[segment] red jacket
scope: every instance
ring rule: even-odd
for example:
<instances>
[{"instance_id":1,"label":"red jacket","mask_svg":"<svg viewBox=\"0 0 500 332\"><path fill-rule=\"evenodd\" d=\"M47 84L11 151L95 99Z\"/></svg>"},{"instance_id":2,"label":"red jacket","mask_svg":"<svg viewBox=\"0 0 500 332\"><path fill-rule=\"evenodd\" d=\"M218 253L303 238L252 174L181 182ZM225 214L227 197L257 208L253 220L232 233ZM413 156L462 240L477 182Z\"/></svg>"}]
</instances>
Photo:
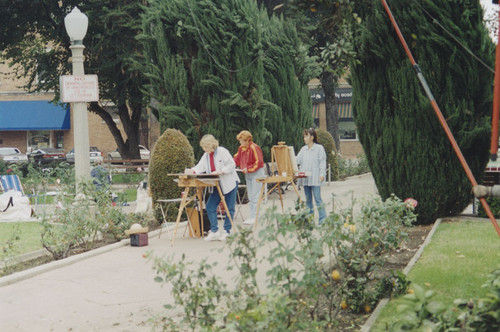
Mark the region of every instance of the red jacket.
<instances>
[{"instance_id":1,"label":"red jacket","mask_svg":"<svg viewBox=\"0 0 500 332\"><path fill-rule=\"evenodd\" d=\"M242 169L247 169L248 173L252 173L256 171L264 166L262 150L258 145L252 142L248 147L240 146L237 153L234 156L234 160L237 166L238 166Z\"/></svg>"}]
</instances>

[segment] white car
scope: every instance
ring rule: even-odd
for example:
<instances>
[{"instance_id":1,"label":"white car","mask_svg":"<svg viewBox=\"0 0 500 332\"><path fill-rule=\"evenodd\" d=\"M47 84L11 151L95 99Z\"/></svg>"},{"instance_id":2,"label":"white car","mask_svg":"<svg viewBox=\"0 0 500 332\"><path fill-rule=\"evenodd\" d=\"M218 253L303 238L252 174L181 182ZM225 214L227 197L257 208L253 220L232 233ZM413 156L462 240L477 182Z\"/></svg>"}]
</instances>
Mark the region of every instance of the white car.
<instances>
[{"instance_id":1,"label":"white car","mask_svg":"<svg viewBox=\"0 0 500 332\"><path fill-rule=\"evenodd\" d=\"M150 152L147 148L142 145L138 145L140 152L141 159L143 159L148 160L150 157ZM122 159L122 158L117 148L116 150L108 153L108 159L114 160L118 160Z\"/></svg>"},{"instance_id":2,"label":"white car","mask_svg":"<svg viewBox=\"0 0 500 332\"><path fill-rule=\"evenodd\" d=\"M3 147L5 148L0 148L0 158L2 158L5 163L14 163L27 162L29 157L25 154L21 153L21 152L18 148L10 147Z\"/></svg>"},{"instance_id":3,"label":"white car","mask_svg":"<svg viewBox=\"0 0 500 332\"><path fill-rule=\"evenodd\" d=\"M93 147L91 146L89 151L90 155L90 162L93 163L99 162L103 163L103 154L97 147ZM70 163L74 163L75 161L74 149L73 149L66 154L66 161Z\"/></svg>"}]
</instances>

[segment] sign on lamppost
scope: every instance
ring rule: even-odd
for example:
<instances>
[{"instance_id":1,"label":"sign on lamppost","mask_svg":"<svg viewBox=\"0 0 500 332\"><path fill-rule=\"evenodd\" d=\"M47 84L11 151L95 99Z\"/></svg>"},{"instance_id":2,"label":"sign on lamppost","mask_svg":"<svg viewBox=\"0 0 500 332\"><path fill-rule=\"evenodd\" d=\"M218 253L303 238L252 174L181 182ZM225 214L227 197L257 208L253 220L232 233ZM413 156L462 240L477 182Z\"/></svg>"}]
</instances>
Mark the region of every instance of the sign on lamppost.
<instances>
[{"instance_id":1,"label":"sign on lamppost","mask_svg":"<svg viewBox=\"0 0 500 332\"><path fill-rule=\"evenodd\" d=\"M60 77L61 97L61 101L70 103L73 102L94 102L99 101L98 79L97 75L85 75L81 76L71 75L65 75Z\"/></svg>"}]
</instances>

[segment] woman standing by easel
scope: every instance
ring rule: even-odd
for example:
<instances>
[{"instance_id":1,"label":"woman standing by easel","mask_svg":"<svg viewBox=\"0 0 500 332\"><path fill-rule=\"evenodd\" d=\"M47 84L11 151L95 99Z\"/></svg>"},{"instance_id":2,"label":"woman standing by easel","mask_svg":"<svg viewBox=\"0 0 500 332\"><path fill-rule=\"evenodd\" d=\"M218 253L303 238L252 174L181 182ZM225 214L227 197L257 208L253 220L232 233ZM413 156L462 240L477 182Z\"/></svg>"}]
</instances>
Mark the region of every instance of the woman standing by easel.
<instances>
[{"instance_id":1,"label":"woman standing by easel","mask_svg":"<svg viewBox=\"0 0 500 332\"><path fill-rule=\"evenodd\" d=\"M208 134L203 136L199 143L205 153L195 167L184 170L186 174L210 174L219 175L220 186L227 206L229 211L226 211L226 215L224 225L224 230L219 232L217 213L217 208L221 201L221 197L217 191L213 191L210 195L206 205L207 213L211 224L211 228L208 234L205 238L206 241L223 241L229 236L232 226L227 213L231 214L231 219L234 220L236 198L237 194L239 179L235 169L235 164L230 152L225 148L219 145L219 141L212 135Z\"/></svg>"},{"instance_id":2,"label":"woman standing by easel","mask_svg":"<svg viewBox=\"0 0 500 332\"><path fill-rule=\"evenodd\" d=\"M311 173L307 177L298 179L299 185L303 186L306 198L306 202L311 214L314 214L313 204L312 200L313 196L318 210L319 218L319 224L322 224L326 217L325 208L321 196L321 185L324 184L326 173L326 154L322 145L318 144L317 135L316 131L312 128L303 130L303 135L305 146L301 148L296 158L297 163L299 166L299 172Z\"/></svg>"},{"instance_id":3,"label":"woman standing by easel","mask_svg":"<svg viewBox=\"0 0 500 332\"><path fill-rule=\"evenodd\" d=\"M255 222L258 202L261 185L256 180L265 176L262 150L258 145L254 143L252 134L248 131L244 130L239 133L236 138L240 142L240 146L234 158L236 165L239 166L245 177L249 202L250 215L249 218L244 221L243 224L248 225L253 225Z\"/></svg>"}]
</instances>

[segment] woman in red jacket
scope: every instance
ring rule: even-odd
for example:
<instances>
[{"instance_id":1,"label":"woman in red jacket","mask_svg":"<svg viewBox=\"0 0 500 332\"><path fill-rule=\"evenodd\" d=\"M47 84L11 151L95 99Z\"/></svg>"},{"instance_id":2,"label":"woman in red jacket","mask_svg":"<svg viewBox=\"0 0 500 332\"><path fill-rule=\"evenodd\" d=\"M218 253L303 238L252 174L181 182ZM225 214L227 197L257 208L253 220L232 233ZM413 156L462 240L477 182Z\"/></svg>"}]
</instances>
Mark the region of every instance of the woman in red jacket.
<instances>
[{"instance_id":1,"label":"woman in red jacket","mask_svg":"<svg viewBox=\"0 0 500 332\"><path fill-rule=\"evenodd\" d=\"M236 166L239 166L241 170L245 175L249 204L250 214L249 218L244 221L244 225L251 225L255 223L257 205L261 187L256 180L257 179L265 176L263 157L261 148L253 142L253 135L248 131L244 130L239 133L236 138L241 143L237 153L235 154L234 159Z\"/></svg>"}]
</instances>

